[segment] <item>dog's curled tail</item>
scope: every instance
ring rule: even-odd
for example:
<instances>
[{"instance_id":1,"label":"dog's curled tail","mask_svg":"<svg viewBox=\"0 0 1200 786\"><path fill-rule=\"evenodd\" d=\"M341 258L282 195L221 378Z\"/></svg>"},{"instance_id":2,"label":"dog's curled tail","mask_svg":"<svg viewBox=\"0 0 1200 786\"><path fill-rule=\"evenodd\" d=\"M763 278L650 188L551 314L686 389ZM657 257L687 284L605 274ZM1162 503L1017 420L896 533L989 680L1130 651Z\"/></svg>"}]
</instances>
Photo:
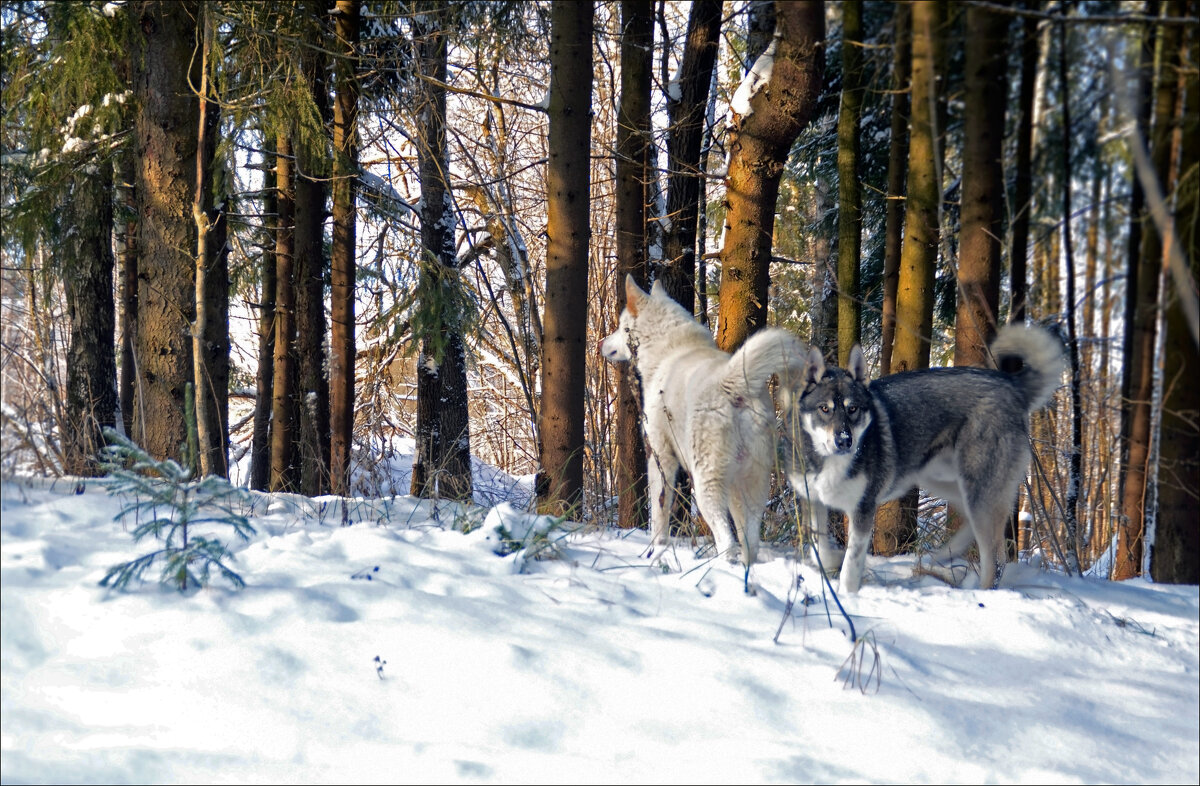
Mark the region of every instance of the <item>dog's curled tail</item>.
<instances>
[{"instance_id":1,"label":"dog's curled tail","mask_svg":"<svg viewBox=\"0 0 1200 786\"><path fill-rule=\"evenodd\" d=\"M761 390L767 383L772 375L778 374L785 383L801 374L807 355L807 347L797 337L785 329L768 327L761 329L748 338L738 350L731 356L726 368L723 387L728 393L738 393Z\"/></svg>"},{"instance_id":2,"label":"dog's curled tail","mask_svg":"<svg viewBox=\"0 0 1200 786\"><path fill-rule=\"evenodd\" d=\"M1046 405L1060 385L1066 363L1063 342L1058 336L1043 327L1012 324L1001 328L991 346L992 355L998 369L1015 377L1024 393L1028 411L1033 412Z\"/></svg>"}]
</instances>

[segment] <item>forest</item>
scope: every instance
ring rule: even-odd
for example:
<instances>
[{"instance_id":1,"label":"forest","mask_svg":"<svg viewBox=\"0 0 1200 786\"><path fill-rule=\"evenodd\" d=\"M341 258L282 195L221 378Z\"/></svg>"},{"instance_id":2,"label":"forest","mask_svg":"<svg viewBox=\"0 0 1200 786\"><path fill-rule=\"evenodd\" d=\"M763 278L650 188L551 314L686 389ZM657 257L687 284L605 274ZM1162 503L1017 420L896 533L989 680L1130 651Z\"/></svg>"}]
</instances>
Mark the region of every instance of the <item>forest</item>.
<instances>
[{"instance_id":1,"label":"forest","mask_svg":"<svg viewBox=\"0 0 1200 786\"><path fill-rule=\"evenodd\" d=\"M152 455L259 490L321 495L473 499L472 458L519 476L534 475L537 511L602 526L645 527L646 467L636 378L595 351L625 303L624 278L662 285L731 351L766 324L789 329L839 364L861 343L874 377L935 366L987 366L988 342L1005 323L1038 322L1060 333L1071 362L1052 406L1032 417L1033 462L1009 531L1009 558L1037 558L1067 573L1200 584L1200 321L1198 317L1197 7L1195 0L812 2L622 0L618 2L238 0L4 1L0 143L2 472L85 478L105 471L97 456L114 429ZM878 555L927 549L956 524L942 503L917 493L879 510L873 547ZM780 474L764 528L764 540L797 540L796 500ZM399 489L381 467L404 451L413 453L412 486ZM679 532L704 531L683 509Z\"/></svg>"}]
</instances>

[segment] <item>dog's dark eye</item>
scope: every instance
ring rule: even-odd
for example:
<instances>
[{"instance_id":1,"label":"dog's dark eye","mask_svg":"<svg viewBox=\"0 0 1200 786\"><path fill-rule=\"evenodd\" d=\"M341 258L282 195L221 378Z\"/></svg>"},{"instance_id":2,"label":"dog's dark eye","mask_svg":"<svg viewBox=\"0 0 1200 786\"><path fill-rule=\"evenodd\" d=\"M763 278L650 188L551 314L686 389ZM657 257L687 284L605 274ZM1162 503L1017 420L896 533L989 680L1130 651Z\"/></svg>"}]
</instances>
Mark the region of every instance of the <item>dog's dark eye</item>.
<instances>
[{"instance_id":1,"label":"dog's dark eye","mask_svg":"<svg viewBox=\"0 0 1200 786\"><path fill-rule=\"evenodd\" d=\"M855 406L851 405L847 406L847 410L848 414L852 415L856 413L859 409Z\"/></svg>"},{"instance_id":2,"label":"dog's dark eye","mask_svg":"<svg viewBox=\"0 0 1200 786\"><path fill-rule=\"evenodd\" d=\"M828 404L822 404L819 408L823 414L828 414L832 408Z\"/></svg>"}]
</instances>

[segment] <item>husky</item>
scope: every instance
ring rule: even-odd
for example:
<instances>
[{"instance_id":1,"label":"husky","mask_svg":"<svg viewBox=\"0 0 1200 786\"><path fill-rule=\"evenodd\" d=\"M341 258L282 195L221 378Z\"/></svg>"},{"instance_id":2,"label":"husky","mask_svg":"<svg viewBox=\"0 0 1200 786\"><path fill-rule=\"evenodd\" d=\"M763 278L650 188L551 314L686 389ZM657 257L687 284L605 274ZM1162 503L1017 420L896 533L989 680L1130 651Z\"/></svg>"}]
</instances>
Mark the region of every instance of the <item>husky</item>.
<instances>
[{"instance_id":1,"label":"husky","mask_svg":"<svg viewBox=\"0 0 1200 786\"><path fill-rule=\"evenodd\" d=\"M674 499L674 480L680 466L690 474L697 507L712 531L718 554L735 562L740 546L740 559L746 570L746 591L750 590L749 571L759 551L761 522L770 492L770 475L777 458L777 431L775 407L767 385L773 375L794 379L803 367L806 347L788 331L768 327L755 332L733 355L720 350L706 327L700 324L656 282L648 295L629 275L626 280L626 303L615 332L600 341L599 353L611 362L630 361L641 382L643 398L643 423L647 449L651 528L650 557L657 546L668 542L668 522Z\"/></svg>"},{"instance_id":2,"label":"husky","mask_svg":"<svg viewBox=\"0 0 1200 786\"><path fill-rule=\"evenodd\" d=\"M900 372L869 383L866 364L860 346L853 347L846 370L827 366L815 347L810 353L798 382L783 392L784 422L781 451L788 479L797 493L807 495L820 563L829 571L839 556L829 537L826 506L847 513L847 544L840 572L841 590L854 594L860 589L877 506L918 486L949 503L967 519L947 545L933 556L936 563L945 564L964 555L973 541L978 545L980 588L995 588L1003 574L1003 531L1030 462L1028 416L1048 403L1059 385L1065 363L1062 340L1044 328L1010 325L1001 329L990 347L998 369L959 367Z\"/></svg>"}]
</instances>

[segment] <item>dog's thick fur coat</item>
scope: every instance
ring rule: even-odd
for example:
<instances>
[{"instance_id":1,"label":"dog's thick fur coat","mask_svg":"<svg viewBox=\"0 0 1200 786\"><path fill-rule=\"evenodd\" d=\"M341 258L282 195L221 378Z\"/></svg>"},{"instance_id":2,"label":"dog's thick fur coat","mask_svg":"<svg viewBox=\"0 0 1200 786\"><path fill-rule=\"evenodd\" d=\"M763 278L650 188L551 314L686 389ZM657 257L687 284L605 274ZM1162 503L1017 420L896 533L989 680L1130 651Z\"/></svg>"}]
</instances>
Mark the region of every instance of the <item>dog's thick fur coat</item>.
<instances>
[{"instance_id":1,"label":"dog's thick fur coat","mask_svg":"<svg viewBox=\"0 0 1200 786\"><path fill-rule=\"evenodd\" d=\"M767 327L755 333L733 355L719 350L707 328L700 324L656 282L648 295L629 276L626 281L626 302L617 330L600 343L600 352L608 361L631 361L642 383L644 424L647 448L652 554L657 544L666 544L677 470L681 467L691 475L695 504L712 531L718 553L733 560L739 546L747 572L758 556L762 515L769 497L771 471L777 456L777 432L774 406L767 385L773 374L790 377L798 374L805 358L804 345L788 331Z\"/></svg>"},{"instance_id":2,"label":"dog's thick fur coat","mask_svg":"<svg viewBox=\"0 0 1200 786\"><path fill-rule=\"evenodd\" d=\"M1011 324L1000 330L990 349L999 369L939 368L893 374L869 383L861 348L854 347L846 370L826 366L819 352L812 350L799 384L785 391L785 432L782 443L789 480L798 494L807 494L821 562L830 570L837 558L827 531L827 506L847 513L847 546L840 574L841 589L853 593L861 586L877 506L918 486L949 503L966 519L961 528L933 559L941 565L964 555L973 541L978 545L980 587L996 586L1004 569L1003 533L1030 460L1028 415L1046 405L1059 385L1064 365L1063 342L1045 329Z\"/></svg>"}]
</instances>

